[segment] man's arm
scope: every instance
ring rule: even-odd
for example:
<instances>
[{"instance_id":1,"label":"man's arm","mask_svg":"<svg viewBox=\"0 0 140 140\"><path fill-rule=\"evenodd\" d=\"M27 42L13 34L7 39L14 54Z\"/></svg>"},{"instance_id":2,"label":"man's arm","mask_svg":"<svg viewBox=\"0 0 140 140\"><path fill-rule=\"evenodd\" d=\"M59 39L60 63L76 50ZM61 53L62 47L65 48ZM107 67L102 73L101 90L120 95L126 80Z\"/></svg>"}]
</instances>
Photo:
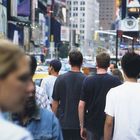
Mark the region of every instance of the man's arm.
<instances>
[{"instance_id":1,"label":"man's arm","mask_svg":"<svg viewBox=\"0 0 140 140\"><path fill-rule=\"evenodd\" d=\"M61 81L59 76L56 80L55 84L54 85L52 99L53 99L52 104L52 111L56 114L58 109L59 103L61 100L61 95L60 97L61 93L62 81Z\"/></svg>"},{"instance_id":2,"label":"man's arm","mask_svg":"<svg viewBox=\"0 0 140 140\"><path fill-rule=\"evenodd\" d=\"M85 106L85 102L80 100L78 109L79 115L80 127L84 127L84 118Z\"/></svg>"},{"instance_id":3,"label":"man's arm","mask_svg":"<svg viewBox=\"0 0 140 140\"><path fill-rule=\"evenodd\" d=\"M111 140L112 136L113 124L114 120L113 117L112 117L108 115L106 115L106 119L104 129L104 140Z\"/></svg>"},{"instance_id":4,"label":"man's arm","mask_svg":"<svg viewBox=\"0 0 140 140\"><path fill-rule=\"evenodd\" d=\"M56 114L58 109L59 103L59 101L53 100L52 105L52 111Z\"/></svg>"},{"instance_id":5,"label":"man's arm","mask_svg":"<svg viewBox=\"0 0 140 140\"><path fill-rule=\"evenodd\" d=\"M78 109L79 115L80 126L81 132L80 130L81 138L85 140L86 138L86 131L84 127L84 117L85 109L85 105L86 103L85 102L80 100Z\"/></svg>"}]
</instances>

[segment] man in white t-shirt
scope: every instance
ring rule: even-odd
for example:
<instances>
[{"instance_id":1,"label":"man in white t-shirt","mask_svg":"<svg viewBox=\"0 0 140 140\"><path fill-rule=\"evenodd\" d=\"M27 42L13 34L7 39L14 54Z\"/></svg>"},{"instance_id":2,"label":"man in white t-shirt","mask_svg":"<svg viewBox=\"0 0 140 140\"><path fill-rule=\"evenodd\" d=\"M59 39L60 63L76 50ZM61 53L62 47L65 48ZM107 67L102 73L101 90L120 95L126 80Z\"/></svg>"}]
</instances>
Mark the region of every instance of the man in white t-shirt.
<instances>
[{"instance_id":1,"label":"man in white t-shirt","mask_svg":"<svg viewBox=\"0 0 140 140\"><path fill-rule=\"evenodd\" d=\"M59 72L61 68L62 65L60 61L56 59L55 59L51 61L49 65L48 71L49 75L50 76L42 80L41 86L48 96L50 105L52 104L52 95L55 82L59 74Z\"/></svg>"},{"instance_id":2,"label":"man in white t-shirt","mask_svg":"<svg viewBox=\"0 0 140 140\"><path fill-rule=\"evenodd\" d=\"M122 57L122 69L123 69L126 82L124 84L110 90L107 95L106 100L106 106L105 108L106 118L104 130L104 140L112 140L110 139L117 140L140 140L140 109L138 108L140 105L140 84L138 83L137 82L137 78L140 72L140 56L134 53L128 53ZM113 138L112 137L113 125L114 123L114 127Z\"/></svg>"}]
</instances>

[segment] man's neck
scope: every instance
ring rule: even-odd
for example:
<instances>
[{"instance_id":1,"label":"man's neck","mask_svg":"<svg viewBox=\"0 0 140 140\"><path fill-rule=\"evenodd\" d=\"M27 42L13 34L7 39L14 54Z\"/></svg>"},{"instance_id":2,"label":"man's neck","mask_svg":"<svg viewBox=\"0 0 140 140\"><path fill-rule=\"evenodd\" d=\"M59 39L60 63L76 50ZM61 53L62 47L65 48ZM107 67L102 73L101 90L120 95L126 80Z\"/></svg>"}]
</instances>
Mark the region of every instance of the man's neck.
<instances>
[{"instance_id":1,"label":"man's neck","mask_svg":"<svg viewBox=\"0 0 140 140\"><path fill-rule=\"evenodd\" d=\"M75 66L73 66L72 68L71 66L71 71L74 72L80 72L80 68Z\"/></svg>"},{"instance_id":2,"label":"man's neck","mask_svg":"<svg viewBox=\"0 0 140 140\"><path fill-rule=\"evenodd\" d=\"M58 77L59 74L55 72L50 75L57 77Z\"/></svg>"},{"instance_id":3,"label":"man's neck","mask_svg":"<svg viewBox=\"0 0 140 140\"><path fill-rule=\"evenodd\" d=\"M137 81L137 79L135 78L131 78L125 77L125 81L129 82L133 82L136 83Z\"/></svg>"},{"instance_id":4,"label":"man's neck","mask_svg":"<svg viewBox=\"0 0 140 140\"><path fill-rule=\"evenodd\" d=\"M106 74L107 72L107 70L102 68L97 68L97 74Z\"/></svg>"}]
</instances>

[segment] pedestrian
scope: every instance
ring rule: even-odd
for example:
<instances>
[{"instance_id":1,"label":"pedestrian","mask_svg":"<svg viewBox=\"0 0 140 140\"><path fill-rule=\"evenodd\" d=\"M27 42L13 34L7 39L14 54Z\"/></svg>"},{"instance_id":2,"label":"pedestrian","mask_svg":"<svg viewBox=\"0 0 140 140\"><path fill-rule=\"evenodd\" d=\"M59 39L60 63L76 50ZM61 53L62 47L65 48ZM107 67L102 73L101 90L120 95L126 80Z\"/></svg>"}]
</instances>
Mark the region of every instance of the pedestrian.
<instances>
[{"instance_id":1,"label":"pedestrian","mask_svg":"<svg viewBox=\"0 0 140 140\"><path fill-rule=\"evenodd\" d=\"M36 90L35 93L36 93L35 96L37 105L42 108L50 108L49 100L47 95L45 91L46 90L42 90L44 89L42 88L37 85L36 84L35 89ZM35 72L37 67L37 61L35 57L31 55L32 56L28 55L32 65L31 68L32 75L34 75Z\"/></svg>"},{"instance_id":2,"label":"pedestrian","mask_svg":"<svg viewBox=\"0 0 140 140\"><path fill-rule=\"evenodd\" d=\"M56 81L54 88L53 95L53 99L52 110L57 114L62 127L62 129L64 140L81 140L80 135L80 131L78 113L78 105L81 93L82 85L85 75L82 73L80 71L83 61L83 57L81 53L82 52L76 51L78 50L74 50L69 53L69 62L71 66L71 71L59 76Z\"/></svg>"},{"instance_id":3,"label":"pedestrian","mask_svg":"<svg viewBox=\"0 0 140 140\"><path fill-rule=\"evenodd\" d=\"M106 53L102 53L96 56L97 69L97 73L95 76L91 76L86 78L83 83L83 88L82 93L80 98L79 107L79 116L81 131L81 136L83 139L94 140L101 140L103 136L104 124L105 119L105 115L104 111L105 105L106 95L109 90L113 87L120 85L121 83L119 79L108 74L107 71L108 68L110 63L110 56Z\"/></svg>"},{"instance_id":4,"label":"pedestrian","mask_svg":"<svg viewBox=\"0 0 140 140\"><path fill-rule=\"evenodd\" d=\"M26 130L7 121L2 117L2 112L7 112L5 111L14 112L19 112L23 109L27 94L26 93L27 87L30 87L29 82L29 77L30 71L29 66L29 62L26 57L26 56L23 51L19 49L19 47L15 45L11 42L7 40L0 40L0 112L0 140L32 140L31 136L30 135Z\"/></svg>"},{"instance_id":5,"label":"pedestrian","mask_svg":"<svg viewBox=\"0 0 140 140\"><path fill-rule=\"evenodd\" d=\"M122 61L121 63L124 74L125 79L125 83L115 88L113 88L108 92L106 100L106 105L105 109L106 117L104 132L104 140L112 140L110 139L117 140L140 140L140 112L139 108L140 104L140 85L137 81L137 77L139 76L140 72L140 57L139 55L134 53L135 52L129 52L123 56ZM113 139L112 136L112 131L113 133Z\"/></svg>"},{"instance_id":6,"label":"pedestrian","mask_svg":"<svg viewBox=\"0 0 140 140\"><path fill-rule=\"evenodd\" d=\"M118 77L123 84L124 81L123 75L121 71L121 69L120 71L117 67L116 69L112 70L112 75Z\"/></svg>"},{"instance_id":7,"label":"pedestrian","mask_svg":"<svg viewBox=\"0 0 140 140\"><path fill-rule=\"evenodd\" d=\"M49 64L48 73L49 73L49 77L43 79L41 85L41 87L45 92L48 97L50 106L52 105L52 97L54 85L56 80L59 75L59 71L60 71L62 65L60 61L56 59L52 60Z\"/></svg>"},{"instance_id":8,"label":"pedestrian","mask_svg":"<svg viewBox=\"0 0 140 140\"><path fill-rule=\"evenodd\" d=\"M108 70L108 73L112 75L113 70L117 69L118 67L115 63L111 62L113 63L110 63Z\"/></svg>"},{"instance_id":9,"label":"pedestrian","mask_svg":"<svg viewBox=\"0 0 140 140\"><path fill-rule=\"evenodd\" d=\"M31 68L30 83L31 84L33 85L32 87L28 88L29 89L27 95L28 93L27 99L25 103L24 109L22 112L13 114L10 116L10 120L11 120L15 123L24 127L30 131L33 136L34 139L37 140L63 140L62 134L58 119L56 117L53 113L44 108L41 108L37 106L35 96L35 84L34 86L33 84L32 78L34 74L36 66L35 68L34 65L34 61L32 61L33 57L32 55L31 60Z\"/></svg>"}]
</instances>

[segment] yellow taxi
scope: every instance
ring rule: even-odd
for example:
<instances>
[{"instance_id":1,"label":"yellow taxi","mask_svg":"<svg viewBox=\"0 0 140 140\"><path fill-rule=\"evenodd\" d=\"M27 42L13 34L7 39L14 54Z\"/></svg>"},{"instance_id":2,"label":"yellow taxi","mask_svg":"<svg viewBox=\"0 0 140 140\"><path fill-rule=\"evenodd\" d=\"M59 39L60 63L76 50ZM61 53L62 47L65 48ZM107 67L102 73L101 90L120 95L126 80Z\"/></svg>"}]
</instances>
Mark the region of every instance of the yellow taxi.
<instances>
[{"instance_id":1,"label":"yellow taxi","mask_svg":"<svg viewBox=\"0 0 140 140\"><path fill-rule=\"evenodd\" d=\"M46 72L36 72L34 76L33 77L33 81L34 81L36 85L40 86L41 82L43 81L41 80L48 77L48 73Z\"/></svg>"}]
</instances>

